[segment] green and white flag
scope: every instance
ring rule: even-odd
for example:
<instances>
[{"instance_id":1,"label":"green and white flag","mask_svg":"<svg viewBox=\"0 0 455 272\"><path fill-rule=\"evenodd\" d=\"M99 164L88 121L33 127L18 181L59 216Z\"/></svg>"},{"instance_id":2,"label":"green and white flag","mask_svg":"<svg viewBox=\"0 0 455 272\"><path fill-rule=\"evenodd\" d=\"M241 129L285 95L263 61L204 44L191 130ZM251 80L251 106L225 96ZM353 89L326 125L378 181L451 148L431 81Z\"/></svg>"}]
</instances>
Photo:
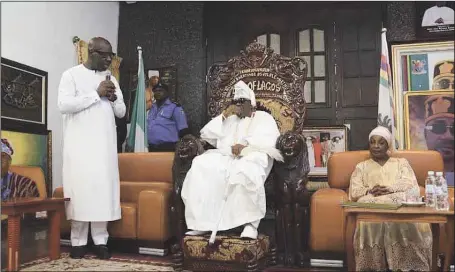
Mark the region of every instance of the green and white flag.
<instances>
[{"instance_id":1,"label":"green and white flag","mask_svg":"<svg viewBox=\"0 0 455 272\"><path fill-rule=\"evenodd\" d=\"M148 152L147 128L146 117L146 111L145 88L145 77L143 61L142 55L142 51L141 47L138 47L138 55L139 59L138 70L138 76L136 93L131 119L131 124L127 141L126 146L126 152Z\"/></svg>"}]
</instances>

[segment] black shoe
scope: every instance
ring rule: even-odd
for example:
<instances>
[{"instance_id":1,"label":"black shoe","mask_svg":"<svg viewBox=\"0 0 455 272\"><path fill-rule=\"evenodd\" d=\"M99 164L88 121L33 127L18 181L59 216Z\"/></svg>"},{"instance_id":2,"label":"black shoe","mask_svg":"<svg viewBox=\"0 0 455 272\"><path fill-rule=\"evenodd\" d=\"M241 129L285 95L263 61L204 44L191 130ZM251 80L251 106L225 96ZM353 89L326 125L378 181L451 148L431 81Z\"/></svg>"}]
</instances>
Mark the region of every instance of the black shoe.
<instances>
[{"instance_id":1,"label":"black shoe","mask_svg":"<svg viewBox=\"0 0 455 272\"><path fill-rule=\"evenodd\" d=\"M70 257L74 259L80 259L84 257L87 252L86 247L87 246L72 246L70 254Z\"/></svg>"},{"instance_id":2,"label":"black shoe","mask_svg":"<svg viewBox=\"0 0 455 272\"><path fill-rule=\"evenodd\" d=\"M94 252L99 259L110 259L111 257L110 253L109 252L108 247L105 245L95 245L94 248Z\"/></svg>"}]
</instances>

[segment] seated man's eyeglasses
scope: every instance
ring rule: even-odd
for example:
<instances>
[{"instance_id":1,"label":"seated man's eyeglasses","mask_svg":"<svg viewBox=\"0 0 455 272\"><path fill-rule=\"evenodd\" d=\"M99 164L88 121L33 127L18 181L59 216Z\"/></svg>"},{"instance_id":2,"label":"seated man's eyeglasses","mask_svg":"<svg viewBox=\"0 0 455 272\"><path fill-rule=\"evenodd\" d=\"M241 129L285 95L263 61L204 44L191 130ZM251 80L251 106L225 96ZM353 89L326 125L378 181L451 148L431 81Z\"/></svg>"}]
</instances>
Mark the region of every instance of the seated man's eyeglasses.
<instances>
[{"instance_id":1,"label":"seated man's eyeglasses","mask_svg":"<svg viewBox=\"0 0 455 272\"><path fill-rule=\"evenodd\" d=\"M250 102L250 100L243 98L238 99L232 100L231 104L232 103L234 105L244 104L246 102Z\"/></svg>"},{"instance_id":2,"label":"seated man's eyeglasses","mask_svg":"<svg viewBox=\"0 0 455 272\"><path fill-rule=\"evenodd\" d=\"M436 122L431 125L425 126L425 129L430 131L436 134L440 135L446 133L446 132L448 128L452 136L454 135L454 127L453 122L451 125L444 123L446 122L442 122L438 121L440 122Z\"/></svg>"}]
</instances>

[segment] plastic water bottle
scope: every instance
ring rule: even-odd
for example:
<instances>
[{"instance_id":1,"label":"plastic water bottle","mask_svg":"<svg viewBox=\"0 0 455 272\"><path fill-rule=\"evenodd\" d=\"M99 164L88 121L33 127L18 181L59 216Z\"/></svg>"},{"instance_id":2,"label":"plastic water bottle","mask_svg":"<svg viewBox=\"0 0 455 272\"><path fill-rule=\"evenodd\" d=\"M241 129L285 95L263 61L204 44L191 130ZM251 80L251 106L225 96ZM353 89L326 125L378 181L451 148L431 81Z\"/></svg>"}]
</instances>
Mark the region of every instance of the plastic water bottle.
<instances>
[{"instance_id":1,"label":"plastic water bottle","mask_svg":"<svg viewBox=\"0 0 455 272\"><path fill-rule=\"evenodd\" d=\"M436 172L435 186L436 206L436 210L447 211L449 210L448 195L447 183L444 177L442 172Z\"/></svg>"},{"instance_id":2,"label":"plastic water bottle","mask_svg":"<svg viewBox=\"0 0 455 272\"><path fill-rule=\"evenodd\" d=\"M435 196L434 192L435 180L434 171L428 171L427 177L425 181L425 205L428 207L435 207Z\"/></svg>"}]
</instances>

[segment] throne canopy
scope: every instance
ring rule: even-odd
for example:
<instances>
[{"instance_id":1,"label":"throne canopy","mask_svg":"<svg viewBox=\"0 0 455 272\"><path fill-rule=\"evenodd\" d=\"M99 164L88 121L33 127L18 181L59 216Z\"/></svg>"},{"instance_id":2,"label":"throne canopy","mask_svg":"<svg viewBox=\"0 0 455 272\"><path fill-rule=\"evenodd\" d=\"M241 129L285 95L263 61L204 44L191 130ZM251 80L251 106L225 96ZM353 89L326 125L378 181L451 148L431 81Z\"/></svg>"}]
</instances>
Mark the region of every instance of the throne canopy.
<instances>
[{"instance_id":1,"label":"throne canopy","mask_svg":"<svg viewBox=\"0 0 455 272\"><path fill-rule=\"evenodd\" d=\"M209 96L208 113L211 118L220 114L225 109L230 106L234 93L234 86L238 81L243 80L254 91L257 102L257 109L267 111L273 116L277 123L281 133L288 131L294 131L299 132L302 130L306 113L306 109L304 97L304 87L307 70L307 63L302 59L296 57L292 58L287 57L274 53L274 50L256 42L253 42L247 46L245 50L240 51L240 55L232 58L224 63L218 63L211 66L208 72L208 78L210 90Z\"/></svg>"}]
</instances>

